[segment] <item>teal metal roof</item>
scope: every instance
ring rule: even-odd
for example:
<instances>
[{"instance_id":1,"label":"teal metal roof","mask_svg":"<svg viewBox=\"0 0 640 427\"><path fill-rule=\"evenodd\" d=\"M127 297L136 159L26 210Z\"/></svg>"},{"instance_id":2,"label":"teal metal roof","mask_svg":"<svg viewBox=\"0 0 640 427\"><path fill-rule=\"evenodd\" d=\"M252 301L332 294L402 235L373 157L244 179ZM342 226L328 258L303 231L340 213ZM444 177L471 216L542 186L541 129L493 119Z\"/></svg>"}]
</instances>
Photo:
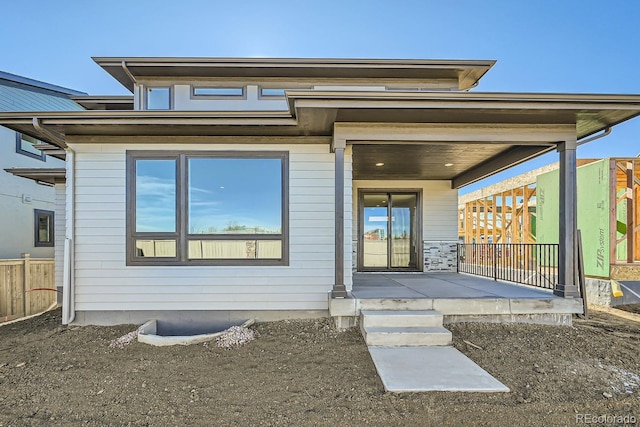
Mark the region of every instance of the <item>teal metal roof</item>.
<instances>
[{"instance_id":1,"label":"teal metal roof","mask_svg":"<svg viewBox=\"0 0 640 427\"><path fill-rule=\"evenodd\" d=\"M61 87L0 71L0 111L69 111L84 110L81 106L69 98L69 96L84 95L84 93L77 91Z\"/></svg>"}]
</instances>

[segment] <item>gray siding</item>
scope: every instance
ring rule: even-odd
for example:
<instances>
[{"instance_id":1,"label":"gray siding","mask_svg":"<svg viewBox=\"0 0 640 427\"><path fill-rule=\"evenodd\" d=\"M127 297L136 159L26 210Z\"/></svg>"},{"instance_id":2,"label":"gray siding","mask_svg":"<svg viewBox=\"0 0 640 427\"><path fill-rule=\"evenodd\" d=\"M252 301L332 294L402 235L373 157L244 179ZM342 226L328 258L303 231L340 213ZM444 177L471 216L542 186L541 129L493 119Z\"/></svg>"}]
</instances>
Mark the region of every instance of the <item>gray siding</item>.
<instances>
[{"instance_id":1,"label":"gray siding","mask_svg":"<svg viewBox=\"0 0 640 427\"><path fill-rule=\"evenodd\" d=\"M327 310L327 294L334 282L334 157L326 145L180 145L182 150L263 150L290 151L289 166L290 265L261 267L190 266L146 267L125 265L125 195L125 150L163 149L163 146L70 144L76 152L75 240L75 284L76 311L142 310ZM348 219L351 215L350 155L348 162L349 189L345 197ZM346 246L346 260L351 256L350 241ZM351 230L351 223L347 220L344 229ZM172 144L167 149L176 149Z\"/></svg>"}]
</instances>

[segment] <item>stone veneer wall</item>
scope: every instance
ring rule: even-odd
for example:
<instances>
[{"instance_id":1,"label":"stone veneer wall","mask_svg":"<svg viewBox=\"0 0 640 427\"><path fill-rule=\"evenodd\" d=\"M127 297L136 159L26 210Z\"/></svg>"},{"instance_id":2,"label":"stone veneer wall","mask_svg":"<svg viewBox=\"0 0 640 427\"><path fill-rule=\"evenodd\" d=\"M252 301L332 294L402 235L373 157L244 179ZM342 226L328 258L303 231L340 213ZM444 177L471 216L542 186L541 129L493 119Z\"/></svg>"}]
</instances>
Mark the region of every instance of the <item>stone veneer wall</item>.
<instances>
[{"instance_id":1,"label":"stone veneer wall","mask_svg":"<svg viewBox=\"0 0 640 427\"><path fill-rule=\"evenodd\" d=\"M457 241L424 241L423 247L424 259L424 272L457 272Z\"/></svg>"}]
</instances>

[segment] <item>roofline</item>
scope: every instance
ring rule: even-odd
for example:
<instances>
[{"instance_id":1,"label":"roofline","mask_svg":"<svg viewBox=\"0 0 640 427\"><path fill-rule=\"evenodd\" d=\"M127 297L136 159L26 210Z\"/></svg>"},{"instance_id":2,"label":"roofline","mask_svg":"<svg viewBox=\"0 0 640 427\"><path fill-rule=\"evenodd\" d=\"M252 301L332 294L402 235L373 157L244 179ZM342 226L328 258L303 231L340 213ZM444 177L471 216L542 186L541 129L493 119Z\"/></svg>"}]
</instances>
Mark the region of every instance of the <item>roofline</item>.
<instances>
[{"instance_id":1,"label":"roofline","mask_svg":"<svg viewBox=\"0 0 640 427\"><path fill-rule=\"evenodd\" d=\"M29 78L6 72L0 70L0 79L9 81L38 88L63 94L71 96L87 95L86 93L72 89L56 85Z\"/></svg>"},{"instance_id":2,"label":"roofline","mask_svg":"<svg viewBox=\"0 0 640 427\"><path fill-rule=\"evenodd\" d=\"M427 68L456 67L460 68L491 67L495 64L496 60L462 60L428 59L385 59L363 58L290 58L238 57L91 57L99 65L120 65L123 61L128 65L136 66L145 65L158 65L184 66L189 64L210 65L218 67L223 66L244 66L248 67L256 65L267 66L278 66L282 65L304 67L356 66L362 67L375 65L382 66L398 66Z\"/></svg>"}]
</instances>

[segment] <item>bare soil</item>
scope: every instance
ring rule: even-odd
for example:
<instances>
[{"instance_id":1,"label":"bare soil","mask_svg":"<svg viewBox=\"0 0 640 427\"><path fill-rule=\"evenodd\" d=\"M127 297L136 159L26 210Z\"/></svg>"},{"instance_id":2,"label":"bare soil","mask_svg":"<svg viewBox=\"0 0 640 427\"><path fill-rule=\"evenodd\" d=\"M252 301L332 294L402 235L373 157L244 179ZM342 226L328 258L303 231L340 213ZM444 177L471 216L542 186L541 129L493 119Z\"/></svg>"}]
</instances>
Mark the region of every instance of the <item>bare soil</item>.
<instances>
[{"instance_id":1,"label":"bare soil","mask_svg":"<svg viewBox=\"0 0 640 427\"><path fill-rule=\"evenodd\" d=\"M395 394L385 392L358 330L335 331L329 320L289 321L254 325L259 338L245 346L227 351L212 344L155 348L136 342L122 349L108 347L110 341L133 330L135 326L101 327L63 327L59 310L18 323L0 326L0 426L110 426L312 425L453 426L575 425L581 414L640 417L640 323L594 312L589 320L575 319L573 327L493 324L451 324L455 346L513 390L500 394L434 392L430 393Z\"/></svg>"}]
</instances>

